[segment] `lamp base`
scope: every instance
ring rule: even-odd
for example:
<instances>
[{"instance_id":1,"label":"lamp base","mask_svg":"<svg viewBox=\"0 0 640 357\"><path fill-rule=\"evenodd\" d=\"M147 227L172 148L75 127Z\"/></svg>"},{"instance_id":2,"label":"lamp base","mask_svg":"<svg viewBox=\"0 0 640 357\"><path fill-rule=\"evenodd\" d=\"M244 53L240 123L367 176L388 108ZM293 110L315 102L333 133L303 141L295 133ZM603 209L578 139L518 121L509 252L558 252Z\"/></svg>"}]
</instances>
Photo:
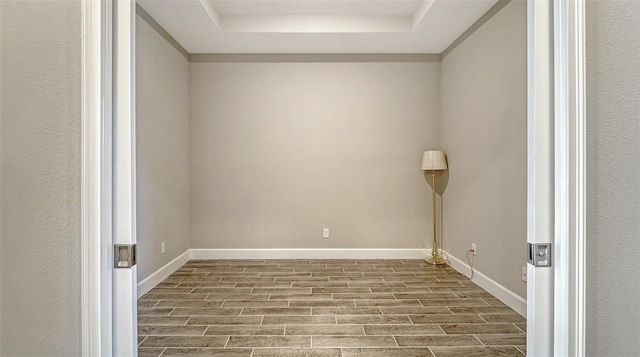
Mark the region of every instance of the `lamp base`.
<instances>
[{"instance_id":1,"label":"lamp base","mask_svg":"<svg viewBox=\"0 0 640 357\"><path fill-rule=\"evenodd\" d=\"M447 265L447 261L445 260L440 257L431 257L426 259L425 258L425 262L429 264L436 265Z\"/></svg>"}]
</instances>

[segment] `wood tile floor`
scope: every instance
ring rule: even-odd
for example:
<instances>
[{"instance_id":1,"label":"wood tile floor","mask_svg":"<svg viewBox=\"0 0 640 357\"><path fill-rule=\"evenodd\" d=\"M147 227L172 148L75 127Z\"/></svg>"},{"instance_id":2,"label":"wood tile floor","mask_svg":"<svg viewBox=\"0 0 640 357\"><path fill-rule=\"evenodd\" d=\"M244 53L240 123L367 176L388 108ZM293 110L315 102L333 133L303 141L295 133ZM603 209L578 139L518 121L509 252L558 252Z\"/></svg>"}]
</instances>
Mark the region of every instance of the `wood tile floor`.
<instances>
[{"instance_id":1,"label":"wood tile floor","mask_svg":"<svg viewBox=\"0 0 640 357\"><path fill-rule=\"evenodd\" d=\"M524 356L526 352L526 319L449 267L434 267L421 260L193 260L186 264L138 301L139 356L232 356L236 357L295 356L331 357L494 356Z\"/></svg>"}]
</instances>

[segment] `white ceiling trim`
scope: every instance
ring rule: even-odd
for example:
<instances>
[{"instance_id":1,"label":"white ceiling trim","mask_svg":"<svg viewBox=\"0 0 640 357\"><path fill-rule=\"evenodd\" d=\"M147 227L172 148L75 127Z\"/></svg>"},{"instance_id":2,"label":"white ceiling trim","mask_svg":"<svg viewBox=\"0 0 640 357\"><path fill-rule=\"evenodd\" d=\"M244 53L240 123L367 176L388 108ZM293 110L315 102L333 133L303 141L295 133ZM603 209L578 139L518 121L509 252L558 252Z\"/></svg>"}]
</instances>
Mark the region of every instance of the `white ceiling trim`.
<instances>
[{"instance_id":1,"label":"white ceiling trim","mask_svg":"<svg viewBox=\"0 0 640 357\"><path fill-rule=\"evenodd\" d=\"M189 62L194 63L329 63L341 63L356 62L360 63L371 62L379 63L382 62L392 63L390 62L424 62L437 63L441 61L441 56L438 54L191 54L189 57Z\"/></svg>"}]
</instances>

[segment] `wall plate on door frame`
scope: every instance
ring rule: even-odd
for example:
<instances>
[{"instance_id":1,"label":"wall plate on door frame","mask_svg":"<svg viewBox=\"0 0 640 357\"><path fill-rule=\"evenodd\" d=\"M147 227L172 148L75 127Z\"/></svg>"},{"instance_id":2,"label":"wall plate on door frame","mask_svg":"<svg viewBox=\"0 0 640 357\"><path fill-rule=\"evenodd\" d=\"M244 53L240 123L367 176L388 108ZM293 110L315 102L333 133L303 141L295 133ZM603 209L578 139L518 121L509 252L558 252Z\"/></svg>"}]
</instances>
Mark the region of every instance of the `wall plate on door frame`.
<instances>
[{"instance_id":1,"label":"wall plate on door frame","mask_svg":"<svg viewBox=\"0 0 640 357\"><path fill-rule=\"evenodd\" d=\"M551 267L552 247L552 243L528 243L527 247L528 255L528 263L536 267Z\"/></svg>"},{"instance_id":2,"label":"wall plate on door frame","mask_svg":"<svg viewBox=\"0 0 640 357\"><path fill-rule=\"evenodd\" d=\"M114 268L129 268L133 267L136 263L136 244L114 244Z\"/></svg>"}]
</instances>

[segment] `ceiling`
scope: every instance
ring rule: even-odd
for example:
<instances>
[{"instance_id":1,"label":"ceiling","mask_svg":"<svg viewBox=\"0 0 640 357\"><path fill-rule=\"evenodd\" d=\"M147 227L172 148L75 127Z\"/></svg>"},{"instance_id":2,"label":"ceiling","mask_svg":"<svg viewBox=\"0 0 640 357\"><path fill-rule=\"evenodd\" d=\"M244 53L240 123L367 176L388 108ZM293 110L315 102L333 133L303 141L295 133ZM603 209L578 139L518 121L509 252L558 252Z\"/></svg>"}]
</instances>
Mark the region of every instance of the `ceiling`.
<instances>
[{"instance_id":1,"label":"ceiling","mask_svg":"<svg viewBox=\"0 0 640 357\"><path fill-rule=\"evenodd\" d=\"M495 4L498 0L137 0L138 4L148 13L190 53L441 53L467 29Z\"/></svg>"}]
</instances>

